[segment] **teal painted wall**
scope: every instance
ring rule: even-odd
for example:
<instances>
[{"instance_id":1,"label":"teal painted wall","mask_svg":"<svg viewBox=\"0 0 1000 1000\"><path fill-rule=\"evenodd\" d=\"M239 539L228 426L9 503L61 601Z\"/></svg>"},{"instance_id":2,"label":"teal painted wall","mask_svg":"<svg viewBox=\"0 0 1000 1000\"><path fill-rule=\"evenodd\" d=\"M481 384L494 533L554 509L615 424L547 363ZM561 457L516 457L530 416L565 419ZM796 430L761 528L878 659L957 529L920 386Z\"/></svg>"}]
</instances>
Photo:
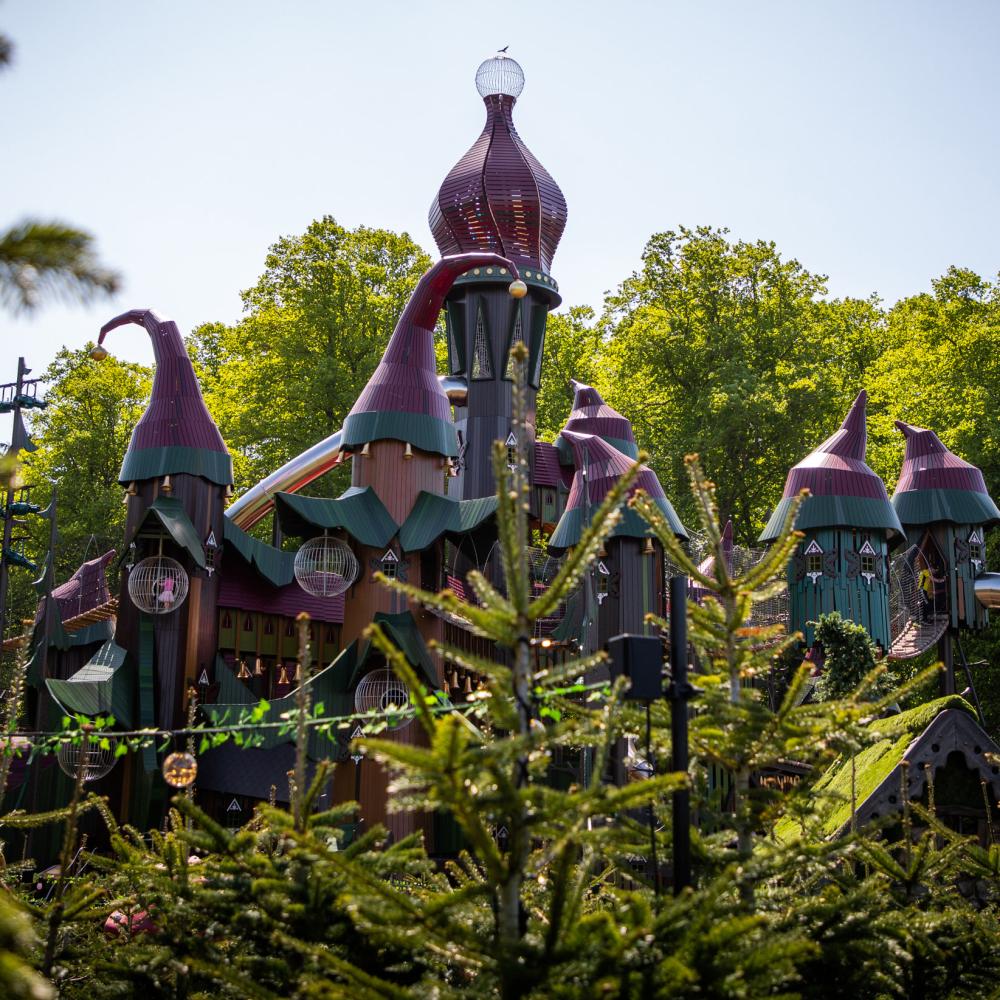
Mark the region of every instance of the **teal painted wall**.
<instances>
[{"instance_id":1,"label":"teal painted wall","mask_svg":"<svg viewBox=\"0 0 1000 1000\"><path fill-rule=\"evenodd\" d=\"M884 532L863 532L848 528L809 530L789 566L790 610L789 630L802 632L807 645L813 645L815 629L808 623L816 621L821 614L837 611L845 618L863 626L875 642L889 649L888 548ZM806 574L808 564L806 550L814 539L823 551L824 573L814 580ZM875 554L877 574L870 582L859 572L860 550L866 540L870 542Z\"/></svg>"}]
</instances>

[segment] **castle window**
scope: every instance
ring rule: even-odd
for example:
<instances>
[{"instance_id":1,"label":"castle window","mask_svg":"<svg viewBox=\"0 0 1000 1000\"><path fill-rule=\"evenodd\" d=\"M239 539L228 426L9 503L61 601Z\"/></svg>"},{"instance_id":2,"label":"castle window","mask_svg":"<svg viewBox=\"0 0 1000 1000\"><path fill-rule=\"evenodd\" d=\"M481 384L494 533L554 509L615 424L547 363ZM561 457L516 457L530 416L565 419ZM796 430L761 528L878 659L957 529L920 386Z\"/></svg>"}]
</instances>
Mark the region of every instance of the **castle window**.
<instances>
[{"instance_id":1,"label":"castle window","mask_svg":"<svg viewBox=\"0 0 1000 1000\"><path fill-rule=\"evenodd\" d=\"M232 620L230 612L228 610L223 613L222 620L222 628L227 630L232 628Z\"/></svg>"},{"instance_id":2,"label":"castle window","mask_svg":"<svg viewBox=\"0 0 1000 1000\"><path fill-rule=\"evenodd\" d=\"M274 634L274 624L273 620L269 617L265 619L264 630L263 630L265 635L269 636Z\"/></svg>"},{"instance_id":3,"label":"castle window","mask_svg":"<svg viewBox=\"0 0 1000 1000\"><path fill-rule=\"evenodd\" d=\"M876 575L876 565L877 555L872 545L870 540L866 538L859 551L860 561L860 575L866 579L869 584L871 584Z\"/></svg>"},{"instance_id":4,"label":"castle window","mask_svg":"<svg viewBox=\"0 0 1000 1000\"><path fill-rule=\"evenodd\" d=\"M386 578L391 580L397 578L398 574L398 564L399 560L394 551L390 548L384 554L381 561L381 571Z\"/></svg>"},{"instance_id":5,"label":"castle window","mask_svg":"<svg viewBox=\"0 0 1000 1000\"><path fill-rule=\"evenodd\" d=\"M969 557L974 569L977 574L981 570L984 564L984 541L982 529L976 528L969 534Z\"/></svg>"},{"instance_id":6,"label":"castle window","mask_svg":"<svg viewBox=\"0 0 1000 1000\"><path fill-rule=\"evenodd\" d=\"M475 336L473 348L472 370L471 374L473 379L493 379L493 369L488 333L481 304L477 313Z\"/></svg>"},{"instance_id":7,"label":"castle window","mask_svg":"<svg viewBox=\"0 0 1000 1000\"><path fill-rule=\"evenodd\" d=\"M521 304L519 301L515 306L514 322L509 345L505 375L505 379L514 380L516 372L513 351L515 345L519 343L524 344L524 339L522 325L522 317Z\"/></svg>"},{"instance_id":8,"label":"castle window","mask_svg":"<svg viewBox=\"0 0 1000 1000\"><path fill-rule=\"evenodd\" d=\"M512 431L508 436L505 443L507 451L507 465L509 469L514 470L518 464L517 445L517 440Z\"/></svg>"},{"instance_id":9,"label":"castle window","mask_svg":"<svg viewBox=\"0 0 1000 1000\"><path fill-rule=\"evenodd\" d=\"M823 550L814 538L808 545L805 550L806 573L815 585L819 577L823 576L824 568Z\"/></svg>"},{"instance_id":10,"label":"castle window","mask_svg":"<svg viewBox=\"0 0 1000 1000\"><path fill-rule=\"evenodd\" d=\"M284 633L286 637L294 637L295 631L294 623L291 619L287 619L285 626Z\"/></svg>"}]
</instances>

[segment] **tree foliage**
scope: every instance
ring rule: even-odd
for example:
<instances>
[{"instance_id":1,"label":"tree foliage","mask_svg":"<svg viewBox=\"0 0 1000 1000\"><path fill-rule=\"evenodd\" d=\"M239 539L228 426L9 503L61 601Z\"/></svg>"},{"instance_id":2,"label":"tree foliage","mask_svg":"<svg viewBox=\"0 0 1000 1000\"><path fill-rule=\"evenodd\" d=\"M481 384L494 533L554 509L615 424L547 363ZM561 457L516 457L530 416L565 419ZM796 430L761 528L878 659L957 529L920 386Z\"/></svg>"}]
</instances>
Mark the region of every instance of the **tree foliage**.
<instances>
[{"instance_id":1,"label":"tree foliage","mask_svg":"<svg viewBox=\"0 0 1000 1000\"><path fill-rule=\"evenodd\" d=\"M783 258L772 242L728 242L726 230L703 227L654 234L645 247L642 270L624 281L607 300L602 322L607 340L599 381L608 401L628 416L669 492L680 499L682 520L695 514L686 498L683 455L697 451L716 485L719 504L745 541L754 538L780 497L785 471L836 427L877 351L877 332L883 321L876 301L825 301L825 277L808 272L797 260Z\"/></svg>"},{"instance_id":2,"label":"tree foliage","mask_svg":"<svg viewBox=\"0 0 1000 1000\"><path fill-rule=\"evenodd\" d=\"M397 320L420 275L430 266L430 258L405 234L364 227L349 231L328 216L312 222L302 235L283 237L270 248L260 279L242 294L245 317L232 327L210 322L195 329L188 343L200 375L206 400L234 457L238 490L247 488L313 444L337 431L380 359ZM335 484L323 483L326 494L334 492Z\"/></svg>"}]
</instances>

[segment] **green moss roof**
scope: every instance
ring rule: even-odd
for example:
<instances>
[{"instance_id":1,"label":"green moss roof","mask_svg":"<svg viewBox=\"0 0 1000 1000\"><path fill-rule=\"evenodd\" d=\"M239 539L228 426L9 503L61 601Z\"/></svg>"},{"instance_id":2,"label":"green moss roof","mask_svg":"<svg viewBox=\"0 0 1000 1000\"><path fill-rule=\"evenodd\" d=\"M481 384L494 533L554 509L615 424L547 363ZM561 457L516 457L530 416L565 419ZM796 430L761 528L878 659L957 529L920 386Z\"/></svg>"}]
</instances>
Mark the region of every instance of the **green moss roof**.
<instances>
[{"instance_id":1,"label":"green moss roof","mask_svg":"<svg viewBox=\"0 0 1000 1000\"><path fill-rule=\"evenodd\" d=\"M957 694L934 700L902 713L872 722L867 728L876 741L854 756L855 808L859 809L899 765L909 747L943 711L956 708L975 716L972 706ZM823 833L830 837L851 821L852 757L836 761L817 782L814 791L823 797L823 809L828 810L822 822ZM799 829L794 820L786 819L776 824L775 835L779 840L794 837Z\"/></svg>"}]
</instances>

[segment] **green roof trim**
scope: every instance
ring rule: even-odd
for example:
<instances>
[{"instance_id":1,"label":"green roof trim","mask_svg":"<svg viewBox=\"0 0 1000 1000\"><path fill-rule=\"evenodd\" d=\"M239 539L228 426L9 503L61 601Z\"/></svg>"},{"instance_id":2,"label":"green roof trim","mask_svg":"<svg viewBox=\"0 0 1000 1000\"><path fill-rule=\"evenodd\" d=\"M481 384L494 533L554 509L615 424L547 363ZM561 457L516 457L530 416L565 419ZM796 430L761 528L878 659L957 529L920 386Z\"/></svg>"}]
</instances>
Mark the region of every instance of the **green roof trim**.
<instances>
[{"instance_id":1,"label":"green roof trim","mask_svg":"<svg viewBox=\"0 0 1000 1000\"><path fill-rule=\"evenodd\" d=\"M234 481L232 460L229 454L207 449L178 446L166 446L134 450L130 449L126 454L119 475L119 483L126 486L129 482L160 478L166 475L187 474L201 477L222 486L232 485Z\"/></svg>"},{"instance_id":2,"label":"green roof trim","mask_svg":"<svg viewBox=\"0 0 1000 1000\"><path fill-rule=\"evenodd\" d=\"M206 564L203 544L188 516L181 501L174 497L160 495L154 500L147 509L140 524L132 535L126 542L125 549L141 531L145 529L151 519L158 521L178 546L188 552L198 567L204 569Z\"/></svg>"},{"instance_id":3,"label":"green roof trim","mask_svg":"<svg viewBox=\"0 0 1000 1000\"><path fill-rule=\"evenodd\" d=\"M381 626L385 634L406 658L411 667L419 674L432 690L438 689L439 684L436 667L424 640L420 634L410 611L393 614L381 612L375 614L373 621ZM362 648L348 685L352 690L361 679L365 672L364 668L369 657L376 649L369 639Z\"/></svg>"},{"instance_id":4,"label":"green roof trim","mask_svg":"<svg viewBox=\"0 0 1000 1000\"><path fill-rule=\"evenodd\" d=\"M203 542L188 515L181 500L175 497L162 495L155 498L147 511L147 519L151 513L158 519L177 544L188 551L198 566L203 569L206 564Z\"/></svg>"},{"instance_id":5,"label":"green roof trim","mask_svg":"<svg viewBox=\"0 0 1000 1000\"><path fill-rule=\"evenodd\" d=\"M584 515L582 507L575 507L564 512L549 541L549 548L557 552L570 548L578 542L584 530ZM624 537L641 538L654 535L652 530L646 521L632 508L625 506L622 510L623 518L609 537ZM668 498L653 498L653 501L663 514L674 534L681 538L688 538L687 533Z\"/></svg>"},{"instance_id":6,"label":"green roof trim","mask_svg":"<svg viewBox=\"0 0 1000 1000\"><path fill-rule=\"evenodd\" d=\"M973 524L992 525L1000 523L1000 509L989 495L968 490L950 489L928 489L907 491L895 494L891 501L901 523L905 525L921 525L939 522L951 522L957 524Z\"/></svg>"},{"instance_id":7,"label":"green roof trim","mask_svg":"<svg viewBox=\"0 0 1000 1000\"><path fill-rule=\"evenodd\" d=\"M349 414L344 422L342 433L342 444L344 448L352 448L381 439L391 439L407 442L424 451L454 458L458 454L456 430L453 423L427 414L392 411L371 411Z\"/></svg>"},{"instance_id":8,"label":"green roof trim","mask_svg":"<svg viewBox=\"0 0 1000 1000\"><path fill-rule=\"evenodd\" d=\"M326 667L318 672L305 682L310 691L312 706L323 703L325 715L343 715L349 713L353 706L349 683L357 665L358 644L356 640L347 647ZM219 659L216 666L217 678L220 683L220 700L224 695L233 700L203 706L204 711L214 724L222 724L227 715L231 723L248 705L257 704L258 700L225 662ZM269 702L270 707L261 722L280 723L284 714L295 709L297 688L282 697ZM324 759L336 754L337 744L311 728L308 753L312 759ZM294 742L294 727L290 727L289 733L281 733L275 728L263 730L262 748L269 749L282 744Z\"/></svg>"},{"instance_id":9,"label":"green roof trim","mask_svg":"<svg viewBox=\"0 0 1000 1000\"><path fill-rule=\"evenodd\" d=\"M493 496L467 500L459 500L447 496L421 491L410 513L399 530L400 543L403 550L409 552L425 549L443 534L463 534L473 530L495 514L497 507L497 498Z\"/></svg>"},{"instance_id":10,"label":"green roof trim","mask_svg":"<svg viewBox=\"0 0 1000 1000\"><path fill-rule=\"evenodd\" d=\"M309 538L324 530L343 529L361 544L376 547L386 546L398 531L398 527L375 492L371 487L351 487L337 499L307 497L286 493L276 493L275 498L275 509L282 531L288 536Z\"/></svg>"},{"instance_id":11,"label":"green roof trim","mask_svg":"<svg viewBox=\"0 0 1000 1000\"><path fill-rule=\"evenodd\" d=\"M294 554L284 552L255 538L241 529L228 518L224 518L223 543L228 544L245 562L275 587L286 586L294 580Z\"/></svg>"},{"instance_id":12,"label":"green roof trim","mask_svg":"<svg viewBox=\"0 0 1000 1000\"><path fill-rule=\"evenodd\" d=\"M45 682L49 692L59 705L69 713L77 713L90 717L110 714L124 727L131 728L134 690L134 678L130 670L124 669L127 651L109 639L94 655L89 661L68 680L49 679Z\"/></svg>"},{"instance_id":13,"label":"green roof trim","mask_svg":"<svg viewBox=\"0 0 1000 1000\"><path fill-rule=\"evenodd\" d=\"M111 621L102 621L94 623L76 631L67 634L70 647L76 647L86 645L95 642L104 642L113 638L114 629Z\"/></svg>"},{"instance_id":14,"label":"green roof trim","mask_svg":"<svg viewBox=\"0 0 1000 1000\"><path fill-rule=\"evenodd\" d=\"M957 694L930 701L906 712L873 721L867 728L876 741L854 756L855 809L859 809L900 764L908 748L942 712L952 709L960 710L975 718L975 713L971 705ZM822 823L823 833L831 837L851 822L851 807L852 758L837 760L816 783L815 792L827 800L829 811ZM782 819L775 828L775 834L779 840L791 839L798 834L798 826L793 819Z\"/></svg>"},{"instance_id":15,"label":"green roof trim","mask_svg":"<svg viewBox=\"0 0 1000 1000\"><path fill-rule=\"evenodd\" d=\"M634 461L638 460L639 449L635 442L608 436L595 435ZM575 465L571 445L559 434L555 439L553 443L559 452L560 465L569 466Z\"/></svg>"},{"instance_id":16,"label":"green roof trim","mask_svg":"<svg viewBox=\"0 0 1000 1000\"><path fill-rule=\"evenodd\" d=\"M794 529L802 531L821 528L845 527L886 531L891 540L894 533L898 537L903 537L903 528L895 509L888 500L842 496L809 496L803 501L795 521ZM790 497L781 500L758 538L759 542L771 542L779 537L790 505L795 501Z\"/></svg>"}]
</instances>

